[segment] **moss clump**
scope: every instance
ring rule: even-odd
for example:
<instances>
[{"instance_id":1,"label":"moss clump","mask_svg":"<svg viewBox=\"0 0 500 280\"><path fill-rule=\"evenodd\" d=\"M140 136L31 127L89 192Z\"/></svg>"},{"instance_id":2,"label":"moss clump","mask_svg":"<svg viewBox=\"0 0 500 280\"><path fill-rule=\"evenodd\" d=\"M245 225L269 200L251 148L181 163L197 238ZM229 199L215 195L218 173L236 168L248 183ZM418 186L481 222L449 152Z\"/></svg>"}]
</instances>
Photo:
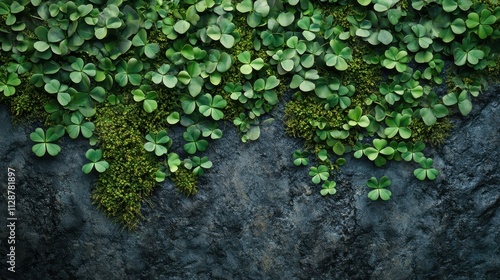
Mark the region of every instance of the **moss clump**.
<instances>
[{"instance_id":1,"label":"moss clump","mask_svg":"<svg viewBox=\"0 0 500 280\"><path fill-rule=\"evenodd\" d=\"M16 94L9 98L5 98L5 102L7 103L14 118L14 121L18 123L30 122L36 120L45 120L48 116L48 114L40 104L47 104L52 99L50 95L30 84L28 75L20 75L21 83L16 89Z\"/></svg>"},{"instance_id":2,"label":"moss clump","mask_svg":"<svg viewBox=\"0 0 500 280\"><path fill-rule=\"evenodd\" d=\"M158 167L155 159L151 157L143 147L142 133L138 127L140 123L133 107L128 105L119 105L111 107L105 107L100 110L96 123L96 130L101 140L101 148L103 152L103 157L110 163L110 168L99 176L97 185L92 194L93 198L99 207L104 208L107 214L122 223L125 227L133 229L139 221L141 204L144 198L150 196L156 184L154 173Z\"/></svg>"},{"instance_id":3,"label":"moss clump","mask_svg":"<svg viewBox=\"0 0 500 280\"><path fill-rule=\"evenodd\" d=\"M356 9L355 5L352 2L346 5L340 4L342 5L333 5L330 3L313 3L317 6L320 6L323 11L323 14L327 16L332 15L334 19L336 24L340 25L345 30L349 30L350 24L347 18L348 16L355 15L359 13Z\"/></svg>"},{"instance_id":4,"label":"moss clump","mask_svg":"<svg viewBox=\"0 0 500 280\"><path fill-rule=\"evenodd\" d=\"M444 141L448 138L450 133L453 128L452 124L448 118L444 118L439 120L432 126L428 126L420 119L414 119L408 127L412 130L412 136L410 139L412 142L421 141L429 144L433 146L438 146L444 143Z\"/></svg>"},{"instance_id":5,"label":"moss clump","mask_svg":"<svg viewBox=\"0 0 500 280\"><path fill-rule=\"evenodd\" d=\"M198 190L197 182L196 177L193 173L193 172L187 169L183 166L180 166L178 170L175 172L171 174L171 178L174 184L180 192L187 196L191 196L197 194Z\"/></svg>"},{"instance_id":6,"label":"moss clump","mask_svg":"<svg viewBox=\"0 0 500 280\"><path fill-rule=\"evenodd\" d=\"M302 99L293 100L287 103L285 107L285 116L286 132L293 137L299 137L304 139L308 142L311 142L315 136L316 129L311 122L323 118L327 120L327 125L331 128L340 128L344 122L344 116L340 110L324 110L324 104L316 101L315 97L307 96Z\"/></svg>"}]
</instances>

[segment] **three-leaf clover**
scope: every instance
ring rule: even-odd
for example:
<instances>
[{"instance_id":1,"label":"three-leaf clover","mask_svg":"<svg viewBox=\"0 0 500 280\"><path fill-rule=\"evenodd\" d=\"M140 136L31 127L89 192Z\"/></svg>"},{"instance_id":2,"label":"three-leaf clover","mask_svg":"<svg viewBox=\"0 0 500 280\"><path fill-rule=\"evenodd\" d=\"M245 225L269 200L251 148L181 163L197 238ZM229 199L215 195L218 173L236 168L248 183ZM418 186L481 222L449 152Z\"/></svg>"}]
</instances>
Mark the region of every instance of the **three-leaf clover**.
<instances>
[{"instance_id":1,"label":"three-leaf clover","mask_svg":"<svg viewBox=\"0 0 500 280\"><path fill-rule=\"evenodd\" d=\"M388 126L389 127L385 128L384 133L388 138L392 138L399 134L403 139L407 139L411 137L411 131L408 127L408 126L411 122L411 116L409 115L397 113L395 117L393 119L389 118L386 118L385 121Z\"/></svg>"},{"instance_id":2,"label":"three-leaf clover","mask_svg":"<svg viewBox=\"0 0 500 280\"><path fill-rule=\"evenodd\" d=\"M148 91L147 90L147 86L143 86L139 89L132 90L133 98L136 102L143 102L143 109L148 113L150 113L157 109L158 105L157 100L156 102L157 94L155 91ZM144 90L146 90L147 91L145 94Z\"/></svg>"},{"instance_id":3,"label":"three-leaf clover","mask_svg":"<svg viewBox=\"0 0 500 280\"><path fill-rule=\"evenodd\" d=\"M399 50L395 47L393 46L386 50L384 54L386 58L383 60L381 64L385 67L389 69L394 69L395 67L398 72L403 72L406 70L407 66L406 64L410 61L410 57L408 57L408 53L404 50Z\"/></svg>"},{"instance_id":4,"label":"three-leaf clover","mask_svg":"<svg viewBox=\"0 0 500 280\"><path fill-rule=\"evenodd\" d=\"M90 83L89 77L94 77L96 74L96 66L92 63L84 64L84 62L82 58L78 58L70 65L73 71L70 74L70 79L75 83L79 83L83 81L81 80L85 80L85 83L88 84Z\"/></svg>"},{"instance_id":5,"label":"three-leaf clover","mask_svg":"<svg viewBox=\"0 0 500 280\"><path fill-rule=\"evenodd\" d=\"M486 9L481 10L480 14L473 12L468 14L468 18L466 22L467 27L471 29L477 27L476 32L480 39L485 39L492 34L494 30L492 26L497 20L497 16L493 15L491 11L485 8Z\"/></svg>"},{"instance_id":6,"label":"three-leaf clover","mask_svg":"<svg viewBox=\"0 0 500 280\"><path fill-rule=\"evenodd\" d=\"M199 106L199 112L203 114L205 116L210 116L215 120L219 120L223 118L225 114L220 110L226 107L227 103L221 95L217 95L213 97L209 94L208 93L203 96L199 98L197 102Z\"/></svg>"},{"instance_id":7,"label":"three-leaf clover","mask_svg":"<svg viewBox=\"0 0 500 280\"><path fill-rule=\"evenodd\" d=\"M328 180L323 183L322 188L320 192L322 196L324 196L329 195L327 194L334 195L336 192L336 182L334 181L328 181Z\"/></svg>"},{"instance_id":8,"label":"three-leaf clover","mask_svg":"<svg viewBox=\"0 0 500 280\"><path fill-rule=\"evenodd\" d=\"M298 166L303 165L305 166L308 165L309 161L308 156L309 158L309 153L305 151L296 150L293 154L294 162L293 160L294 165Z\"/></svg>"},{"instance_id":9,"label":"three-leaf clover","mask_svg":"<svg viewBox=\"0 0 500 280\"><path fill-rule=\"evenodd\" d=\"M425 144L420 141L415 142L417 143L410 143L406 144L407 149L408 150L402 153L402 157L405 161L409 161L413 160L418 163L424 158L424 156L422 152L425 148Z\"/></svg>"},{"instance_id":10,"label":"three-leaf clover","mask_svg":"<svg viewBox=\"0 0 500 280\"><path fill-rule=\"evenodd\" d=\"M386 163L386 159L382 156L379 155L391 156L395 151L393 147L387 146L387 140L383 139L374 139L373 142L373 147L368 147L364 150L364 154L379 167L385 164Z\"/></svg>"},{"instance_id":11,"label":"three-leaf clover","mask_svg":"<svg viewBox=\"0 0 500 280\"><path fill-rule=\"evenodd\" d=\"M65 84L61 84L58 80L54 79L52 79L45 84L44 88L48 93L53 94L57 94L57 99L59 103L63 106L64 106L68 105L71 100L71 96L68 92L69 87Z\"/></svg>"},{"instance_id":12,"label":"three-leaf clover","mask_svg":"<svg viewBox=\"0 0 500 280\"><path fill-rule=\"evenodd\" d=\"M142 79L142 75L138 73L140 73L143 69L144 66L143 63L135 58L130 58L127 62L122 60L117 67L117 72L115 75L115 79L118 84L123 87L129 83L136 86L140 86Z\"/></svg>"},{"instance_id":13,"label":"three-leaf clover","mask_svg":"<svg viewBox=\"0 0 500 280\"><path fill-rule=\"evenodd\" d=\"M169 73L171 66L167 64L163 64L158 68L156 72L151 72L151 80L156 84L158 84L163 83L166 87L170 88L174 88L177 84L177 77L173 75L169 74Z\"/></svg>"},{"instance_id":14,"label":"three-leaf clover","mask_svg":"<svg viewBox=\"0 0 500 280\"><path fill-rule=\"evenodd\" d=\"M424 180L427 178L430 180L435 180L440 171L436 170L438 169L432 168L433 163L433 159L429 158L423 158L420 162L420 164L421 168L417 168L414 172L415 177L419 179L420 180Z\"/></svg>"},{"instance_id":15,"label":"three-leaf clover","mask_svg":"<svg viewBox=\"0 0 500 280\"><path fill-rule=\"evenodd\" d=\"M362 111L361 107L357 106L353 109L350 109L348 113L349 120L348 123L349 126L353 127L357 125L361 127L368 127L370 123L369 119L366 115L362 115Z\"/></svg>"},{"instance_id":16,"label":"three-leaf clover","mask_svg":"<svg viewBox=\"0 0 500 280\"><path fill-rule=\"evenodd\" d=\"M457 66L462 66L468 63L471 65L475 65L479 63L485 56L485 52L481 49L476 48L478 44L468 37L463 39L462 44L454 43L454 47L453 51L454 61Z\"/></svg>"},{"instance_id":17,"label":"three-leaf clover","mask_svg":"<svg viewBox=\"0 0 500 280\"><path fill-rule=\"evenodd\" d=\"M251 56L250 52L246 51L244 51L237 56L239 61L243 63L243 64L240 68L240 72L245 75L251 74L253 70L258 70L262 69L265 64L264 60L261 58L257 58L253 60L251 60Z\"/></svg>"},{"instance_id":18,"label":"three-leaf clover","mask_svg":"<svg viewBox=\"0 0 500 280\"><path fill-rule=\"evenodd\" d=\"M84 117L80 112L76 112L71 115L70 119L70 123L66 128L66 130L69 136L73 139L77 138L80 133L86 138L90 138L93 134L94 128L95 130L95 125L91 122L84 122Z\"/></svg>"},{"instance_id":19,"label":"three-leaf clover","mask_svg":"<svg viewBox=\"0 0 500 280\"><path fill-rule=\"evenodd\" d=\"M147 39L147 34L145 29L141 29L133 38L132 41L132 45L138 47L139 47L140 53L144 53L148 58L153 59L155 58L157 54L160 50L160 48L159 44L155 43L149 43Z\"/></svg>"},{"instance_id":20,"label":"three-leaf clover","mask_svg":"<svg viewBox=\"0 0 500 280\"><path fill-rule=\"evenodd\" d=\"M86 158L90 160L91 162L86 164L82 167L82 171L86 174L90 173L94 167L99 173L105 172L104 171L109 168L109 164L106 160L101 160L102 156L102 151L101 149L93 150L95 149L90 149L85 154Z\"/></svg>"},{"instance_id":21,"label":"three-leaf clover","mask_svg":"<svg viewBox=\"0 0 500 280\"><path fill-rule=\"evenodd\" d=\"M309 175L312 177L312 181L314 184L318 184L322 181L326 181L329 177L330 174L329 171L328 167L324 165L320 165L317 167L311 167L309 171Z\"/></svg>"},{"instance_id":22,"label":"three-leaf clover","mask_svg":"<svg viewBox=\"0 0 500 280\"><path fill-rule=\"evenodd\" d=\"M155 178L156 182L160 183L164 181L167 175L163 170L159 169L155 172Z\"/></svg>"},{"instance_id":23,"label":"three-leaf clover","mask_svg":"<svg viewBox=\"0 0 500 280\"><path fill-rule=\"evenodd\" d=\"M156 134L151 132L147 134L145 138L148 142L144 144L144 148L149 152L153 152L154 151L157 156L161 156L168 153L168 148L172 143L172 141L165 130L161 130Z\"/></svg>"},{"instance_id":24,"label":"three-leaf clover","mask_svg":"<svg viewBox=\"0 0 500 280\"><path fill-rule=\"evenodd\" d=\"M192 170L195 175L200 176L204 174L204 169L208 169L212 167L213 165L211 161L205 156L201 158L195 155L192 159L188 159L184 160L184 165L187 169Z\"/></svg>"},{"instance_id":25,"label":"three-leaf clover","mask_svg":"<svg viewBox=\"0 0 500 280\"><path fill-rule=\"evenodd\" d=\"M18 74L16 73L10 73L7 75L2 74L4 73L0 73L0 92L2 92L3 91L5 96L10 96L14 94L15 92L15 87L21 84L21 80L18 78Z\"/></svg>"},{"instance_id":26,"label":"three-leaf clover","mask_svg":"<svg viewBox=\"0 0 500 280\"><path fill-rule=\"evenodd\" d=\"M327 53L324 58L327 66L334 66L337 70L342 71L346 70L348 67L347 61L352 60L352 52L350 48L342 42L337 40L331 40L330 45L334 53Z\"/></svg>"}]
</instances>

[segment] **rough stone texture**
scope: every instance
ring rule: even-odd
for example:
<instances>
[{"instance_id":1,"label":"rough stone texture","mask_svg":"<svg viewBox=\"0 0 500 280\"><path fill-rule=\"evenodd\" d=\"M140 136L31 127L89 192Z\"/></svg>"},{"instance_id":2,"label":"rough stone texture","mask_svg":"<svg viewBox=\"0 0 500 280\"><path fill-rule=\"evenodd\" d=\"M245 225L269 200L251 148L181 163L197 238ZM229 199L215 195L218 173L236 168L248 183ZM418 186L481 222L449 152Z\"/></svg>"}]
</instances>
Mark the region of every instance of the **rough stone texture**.
<instances>
[{"instance_id":1,"label":"rough stone texture","mask_svg":"<svg viewBox=\"0 0 500 280\"><path fill-rule=\"evenodd\" d=\"M158 188L143 211L145 218L136 232L123 231L92 204L90 194L95 177L85 175L79 170L85 161L86 142L63 140L63 153L55 158L38 158L32 154L28 136L35 126L26 127L14 126L4 108L0 110L0 140L1 182L0 221L6 221L6 167L15 167L17 180L16 279L359 279L500 279L500 199L499 148L500 123L498 87L477 99L472 113L466 118L456 117L454 133L442 148L426 150L442 173L435 182L420 182L412 174L415 164L390 163L384 168L377 168L370 162L351 158L338 178L338 193L333 197L324 198L310 181L307 168L293 166L291 154L303 144L285 135L282 121L282 106L274 112L277 121L263 128L260 140L249 144L241 143L234 128L228 124L221 140L211 143L207 155L215 165L202 179L200 193L190 199L178 194L169 182ZM367 197L366 180L373 175L379 178L384 175L391 177L393 197L389 202L372 202ZM7 228L3 226L0 231L1 258L6 259ZM2 260L1 278L14 278Z\"/></svg>"}]
</instances>

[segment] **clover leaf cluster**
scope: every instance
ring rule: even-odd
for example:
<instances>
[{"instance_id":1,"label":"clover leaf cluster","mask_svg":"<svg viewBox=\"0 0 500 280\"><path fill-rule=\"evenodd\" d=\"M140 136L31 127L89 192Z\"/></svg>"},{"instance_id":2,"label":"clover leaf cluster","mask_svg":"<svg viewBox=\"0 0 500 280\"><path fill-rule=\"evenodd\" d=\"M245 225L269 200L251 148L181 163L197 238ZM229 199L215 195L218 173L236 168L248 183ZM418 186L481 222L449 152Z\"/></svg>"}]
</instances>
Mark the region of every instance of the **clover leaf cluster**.
<instances>
[{"instance_id":1,"label":"clover leaf cluster","mask_svg":"<svg viewBox=\"0 0 500 280\"><path fill-rule=\"evenodd\" d=\"M70 1L6 0L0 3L0 91L3 95L0 101L10 106L16 114L32 114L40 118L47 128L36 128L30 136L36 156L54 156L61 152L60 139L65 136L87 139L90 147L85 156L89 161L81 168L86 174L95 170L100 174L92 197L104 211L131 229L139 222L141 204L159 183L170 177L182 193L189 195L197 193L196 178L214 165L204 154L211 142L223 137L220 122L231 121L238 130L243 142L258 140L261 132L260 127L272 121L267 115L287 92L293 94L285 109L287 129L290 135L304 138L308 145L293 155L295 165L310 165L309 155L316 154L318 164L309 168L314 184L323 183L322 195L335 194L334 170L347 162L343 154L352 152L355 158L366 158L381 167L389 160L414 161L421 166L414 171L418 179L435 179L439 172L432 167L433 161L423 155L425 144L420 140L437 138L422 133L424 127L446 127L447 117L456 110L465 116L472 110L472 99L485 89L487 71L497 71L500 7L491 1L315 0L179 0L74 0ZM173 138L174 127L182 128L181 134Z\"/></svg>"},{"instance_id":2,"label":"clover leaf cluster","mask_svg":"<svg viewBox=\"0 0 500 280\"><path fill-rule=\"evenodd\" d=\"M416 162L414 176L420 180L435 180L440 172L433 166L433 159L424 156L425 145L440 141L446 133L440 128L450 128L448 117L457 111L465 116L472 110L472 100L487 88L489 73L498 67L500 34L500 6L494 1L426 1L360 0L356 1L320 1L307 4L303 1L287 1L286 11L296 10L297 22L282 27L285 35L282 43L271 51L280 71L291 74L292 99L286 106L287 131L292 135L304 138L309 151L316 153L316 163L308 170L314 184L323 184L322 194L337 169L346 162L344 155L352 151L354 158L366 158L377 166L383 166L390 160ZM293 155L295 165L306 165L310 162L306 152L297 150ZM282 55L292 44L297 50L293 56Z\"/></svg>"}]
</instances>

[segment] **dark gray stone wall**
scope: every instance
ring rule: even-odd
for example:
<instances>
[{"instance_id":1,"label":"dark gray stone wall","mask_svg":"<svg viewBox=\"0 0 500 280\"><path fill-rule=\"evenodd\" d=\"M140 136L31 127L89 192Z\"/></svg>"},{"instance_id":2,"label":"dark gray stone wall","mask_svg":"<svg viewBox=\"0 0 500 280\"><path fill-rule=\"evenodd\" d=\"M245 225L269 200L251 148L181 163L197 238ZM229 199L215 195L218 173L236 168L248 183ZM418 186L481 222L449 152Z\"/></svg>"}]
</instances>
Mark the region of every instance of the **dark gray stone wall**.
<instances>
[{"instance_id":1,"label":"dark gray stone wall","mask_svg":"<svg viewBox=\"0 0 500 280\"><path fill-rule=\"evenodd\" d=\"M339 177L336 196L323 198L310 180L307 168L293 166L291 154L302 146L302 142L285 136L282 120L283 107L274 110L276 122L263 128L260 140L252 143L242 144L233 126L228 124L223 139L211 143L207 155L215 164L201 180L199 194L189 199L178 193L169 182L157 188L149 203L144 204L144 220L135 232L123 231L92 204L90 193L95 177L84 175L80 168L85 162L84 154L88 147L85 141L62 140L63 152L55 158L38 158L32 154L29 134L35 126L13 126L6 110L0 108L0 180L1 184L0 221L6 222L6 168L16 168L17 183L16 274L6 271L7 227L0 226L0 257L2 264L1 279L318 279L500 279L500 177L499 148L500 122L498 88L489 91L476 100L473 112L466 118L456 116L454 132L442 148L425 150L442 174L434 182L420 182L412 174L416 164L390 163L384 168L376 168L371 162L349 158ZM393 196L389 202L371 201L367 198L366 180L373 176L379 177L390 176Z\"/></svg>"}]
</instances>

